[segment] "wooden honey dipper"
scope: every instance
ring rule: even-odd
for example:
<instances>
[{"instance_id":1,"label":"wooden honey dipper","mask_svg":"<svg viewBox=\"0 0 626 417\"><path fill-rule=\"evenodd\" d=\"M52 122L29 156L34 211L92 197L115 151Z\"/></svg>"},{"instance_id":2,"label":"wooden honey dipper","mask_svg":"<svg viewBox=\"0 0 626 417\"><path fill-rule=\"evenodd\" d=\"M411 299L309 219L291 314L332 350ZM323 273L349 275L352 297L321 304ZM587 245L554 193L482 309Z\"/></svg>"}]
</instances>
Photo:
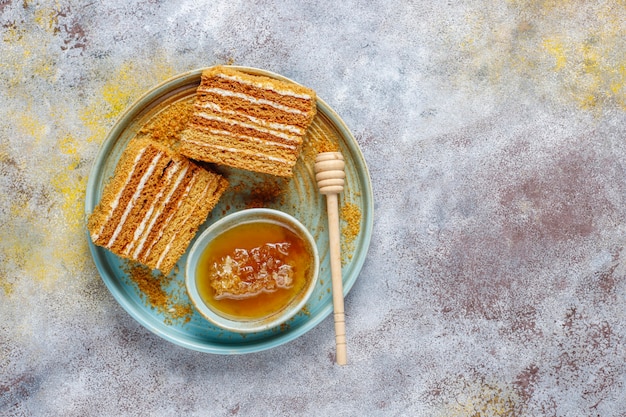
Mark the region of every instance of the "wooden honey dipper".
<instances>
[{"instance_id":1,"label":"wooden honey dipper","mask_svg":"<svg viewBox=\"0 0 626 417\"><path fill-rule=\"evenodd\" d=\"M336 361L338 365L345 365L347 361L345 320L340 247L339 220L339 207L338 196L343 191L345 179L345 163L342 154L338 152L326 152L317 154L315 162L316 181L320 192L326 196L328 218L332 291L336 345Z\"/></svg>"}]
</instances>

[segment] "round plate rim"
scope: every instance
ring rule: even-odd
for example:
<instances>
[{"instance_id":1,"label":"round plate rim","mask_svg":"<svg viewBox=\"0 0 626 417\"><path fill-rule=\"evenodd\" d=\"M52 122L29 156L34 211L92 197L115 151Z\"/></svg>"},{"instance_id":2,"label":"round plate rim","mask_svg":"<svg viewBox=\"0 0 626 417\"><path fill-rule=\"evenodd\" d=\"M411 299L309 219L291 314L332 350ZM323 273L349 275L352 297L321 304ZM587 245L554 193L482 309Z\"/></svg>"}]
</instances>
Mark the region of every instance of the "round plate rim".
<instances>
[{"instance_id":1,"label":"round plate rim","mask_svg":"<svg viewBox=\"0 0 626 417\"><path fill-rule=\"evenodd\" d=\"M296 339L314 328L332 312L332 303L328 303L319 312L293 331L278 333L270 338L247 343L244 345L200 343L190 338L184 339L177 337L167 324L147 321L145 314L126 298L116 287L117 279L107 262L103 260L106 250L95 245L91 240L85 224L85 233L91 255L100 276L113 297L132 318L145 328L160 337L184 348L201 352L217 354L244 354L264 351L281 345ZM145 109L155 98L184 85L191 79L199 78L203 71L211 67L203 67L184 72L171 77L151 88L138 98L123 111L105 137L99 149L91 168L87 184L85 199L85 219L97 203L96 182L102 169L118 138L135 116ZM351 260L352 274L349 278L344 277L344 297L348 294L362 270L371 241L374 218L373 191L369 171L363 154L356 140L342 119L324 100L316 96L318 110L326 115L338 130L350 152L362 184L361 198L363 199L363 207L367 208L368 214L364 219L363 237L361 241L362 250L355 252ZM263 75L292 82L298 83L282 75L266 70L253 67L229 65L229 67L254 74Z\"/></svg>"}]
</instances>

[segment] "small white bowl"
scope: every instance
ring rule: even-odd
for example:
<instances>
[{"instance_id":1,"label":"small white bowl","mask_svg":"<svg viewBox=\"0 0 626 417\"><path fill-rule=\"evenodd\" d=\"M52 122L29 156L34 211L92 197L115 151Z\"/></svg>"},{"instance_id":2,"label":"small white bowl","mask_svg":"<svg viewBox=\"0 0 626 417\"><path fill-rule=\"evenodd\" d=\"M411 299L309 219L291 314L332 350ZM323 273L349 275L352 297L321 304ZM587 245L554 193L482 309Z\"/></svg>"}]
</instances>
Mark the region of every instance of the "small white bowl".
<instances>
[{"instance_id":1,"label":"small white bowl","mask_svg":"<svg viewBox=\"0 0 626 417\"><path fill-rule=\"evenodd\" d=\"M198 312L210 322L219 327L233 332L244 333L260 332L281 325L291 318L301 310L309 299L318 281L319 267L319 257L315 241L308 230L294 217L278 210L262 208L246 209L227 215L210 226L199 236L191 248L187 259L185 280L187 292L191 301ZM218 236L239 225L257 222L279 224L289 229L302 239L311 257L310 265L306 275L307 280L303 288L289 300L287 304L263 317L257 318L241 318L225 314L207 303L200 294L198 286L198 268L203 254L208 245Z\"/></svg>"}]
</instances>

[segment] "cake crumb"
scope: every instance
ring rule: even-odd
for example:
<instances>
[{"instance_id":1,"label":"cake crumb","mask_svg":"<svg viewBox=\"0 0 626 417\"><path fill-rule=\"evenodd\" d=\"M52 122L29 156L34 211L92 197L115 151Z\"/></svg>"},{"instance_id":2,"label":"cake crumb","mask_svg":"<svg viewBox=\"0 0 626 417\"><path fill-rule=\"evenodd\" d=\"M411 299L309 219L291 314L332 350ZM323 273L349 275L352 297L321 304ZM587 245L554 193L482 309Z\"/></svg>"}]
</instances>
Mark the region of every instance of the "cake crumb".
<instances>
[{"instance_id":1,"label":"cake crumb","mask_svg":"<svg viewBox=\"0 0 626 417\"><path fill-rule=\"evenodd\" d=\"M345 203L341 209L341 218L345 223L342 229L342 253L347 258L342 260L346 262L352 259L352 254L354 251L354 242L360 232L361 212L359 207L353 203Z\"/></svg>"},{"instance_id":2,"label":"cake crumb","mask_svg":"<svg viewBox=\"0 0 626 417\"><path fill-rule=\"evenodd\" d=\"M190 98L186 100L174 103L155 116L143 127L139 131L139 135L148 135L154 140L175 149L179 146L180 136L181 132L186 128L193 113L193 102Z\"/></svg>"},{"instance_id":3,"label":"cake crumb","mask_svg":"<svg viewBox=\"0 0 626 417\"><path fill-rule=\"evenodd\" d=\"M353 242L359 234L360 230L361 212L359 208L356 204L352 203L345 203L341 209L341 217L346 223L342 230L343 235L347 242Z\"/></svg>"},{"instance_id":4,"label":"cake crumb","mask_svg":"<svg viewBox=\"0 0 626 417\"><path fill-rule=\"evenodd\" d=\"M174 321L181 320L185 323L189 322L193 313L193 309L191 304L176 304L167 311L171 314L166 318L166 324L169 320Z\"/></svg>"},{"instance_id":5,"label":"cake crumb","mask_svg":"<svg viewBox=\"0 0 626 417\"><path fill-rule=\"evenodd\" d=\"M246 200L246 208L261 208L265 207L270 203L277 203L283 205L284 203L284 197L287 190L285 182L282 178L267 178L266 180L258 184L250 190L249 196Z\"/></svg>"},{"instance_id":6,"label":"cake crumb","mask_svg":"<svg viewBox=\"0 0 626 417\"><path fill-rule=\"evenodd\" d=\"M340 147L338 141L339 134L331 127L326 123L328 123L326 119L320 116L316 116L306 134L304 140L303 152L302 159L314 161L318 153L333 152L340 152Z\"/></svg>"},{"instance_id":7,"label":"cake crumb","mask_svg":"<svg viewBox=\"0 0 626 417\"><path fill-rule=\"evenodd\" d=\"M332 152L338 152L339 148L337 143L331 141L327 136L321 135L322 140L320 140L315 144L316 146L317 153Z\"/></svg>"},{"instance_id":8,"label":"cake crumb","mask_svg":"<svg viewBox=\"0 0 626 417\"><path fill-rule=\"evenodd\" d=\"M177 300L177 296L168 293L166 289L172 281L172 276L165 275L159 272L155 276L151 269L145 266L135 263L130 263L124 269L131 281L135 284L147 306L164 315L164 323L170 325L176 322L181 322L186 323L190 321L193 314L193 310L189 302L184 302Z\"/></svg>"},{"instance_id":9,"label":"cake crumb","mask_svg":"<svg viewBox=\"0 0 626 417\"><path fill-rule=\"evenodd\" d=\"M306 305L301 309L300 313L305 316L310 317L311 315L311 313L308 307L308 305Z\"/></svg>"},{"instance_id":10,"label":"cake crumb","mask_svg":"<svg viewBox=\"0 0 626 417\"><path fill-rule=\"evenodd\" d=\"M162 279L167 282L167 277L161 274L154 276L149 268L138 264L133 264L128 269L129 276L146 299L146 302L153 308L162 312L167 308L169 303L167 293L163 290Z\"/></svg>"}]
</instances>

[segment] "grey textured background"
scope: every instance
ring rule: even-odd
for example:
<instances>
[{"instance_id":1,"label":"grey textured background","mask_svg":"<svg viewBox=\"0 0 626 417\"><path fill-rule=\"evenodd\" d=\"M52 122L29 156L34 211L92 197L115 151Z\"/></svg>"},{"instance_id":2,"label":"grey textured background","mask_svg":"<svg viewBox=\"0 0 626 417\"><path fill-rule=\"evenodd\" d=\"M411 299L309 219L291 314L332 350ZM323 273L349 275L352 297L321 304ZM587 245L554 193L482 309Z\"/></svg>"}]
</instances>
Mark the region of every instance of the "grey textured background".
<instances>
[{"instance_id":1,"label":"grey textured background","mask_svg":"<svg viewBox=\"0 0 626 417\"><path fill-rule=\"evenodd\" d=\"M458 1L193 1L0 1L0 415L123 416L228 415L443 416L626 416L625 290L626 165L626 5L617 1L550 0ZM330 318L297 340L269 351L242 356L212 356L182 349L146 331L117 304L100 279L87 250L82 211L87 175L104 136L125 107L149 88L177 73L222 62L269 69L311 87L340 114L355 136L367 160L373 183L376 215L372 243L364 269L346 300L349 366L334 366L333 326Z\"/></svg>"}]
</instances>

